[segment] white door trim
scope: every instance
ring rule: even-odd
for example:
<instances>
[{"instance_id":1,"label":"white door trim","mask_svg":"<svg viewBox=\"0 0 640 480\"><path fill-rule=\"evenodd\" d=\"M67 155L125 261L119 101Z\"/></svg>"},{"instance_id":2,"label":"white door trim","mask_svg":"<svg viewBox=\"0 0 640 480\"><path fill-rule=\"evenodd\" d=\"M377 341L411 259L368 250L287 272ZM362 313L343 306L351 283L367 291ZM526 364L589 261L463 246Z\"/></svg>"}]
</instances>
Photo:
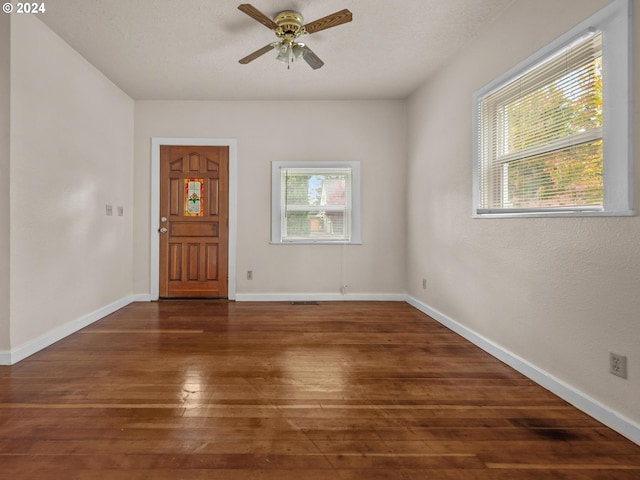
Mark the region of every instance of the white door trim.
<instances>
[{"instance_id":1,"label":"white door trim","mask_svg":"<svg viewBox=\"0 0 640 480\"><path fill-rule=\"evenodd\" d=\"M187 138L165 137L152 137L151 152L151 179L150 240L150 292L151 300L159 300L159 214L160 192L159 184L160 178L160 145L229 146L229 204L228 253L228 298L234 301L236 297L236 237L237 215L237 140L229 138Z\"/></svg>"}]
</instances>

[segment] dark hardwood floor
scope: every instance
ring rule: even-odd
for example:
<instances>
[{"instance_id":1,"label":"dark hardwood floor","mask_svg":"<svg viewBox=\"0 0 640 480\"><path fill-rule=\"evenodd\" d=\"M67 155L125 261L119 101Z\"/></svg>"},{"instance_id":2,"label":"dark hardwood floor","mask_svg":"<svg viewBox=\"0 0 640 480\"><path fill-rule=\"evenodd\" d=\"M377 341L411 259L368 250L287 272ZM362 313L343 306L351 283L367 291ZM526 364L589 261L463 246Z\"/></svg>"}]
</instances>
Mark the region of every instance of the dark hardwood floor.
<instances>
[{"instance_id":1,"label":"dark hardwood floor","mask_svg":"<svg viewBox=\"0 0 640 480\"><path fill-rule=\"evenodd\" d=\"M0 478L15 480L81 479L314 480L446 479L451 480L640 480L640 447L595 421L405 303L343 302L297 305L286 303L238 303L222 301L163 301L133 304L13 366L0 368Z\"/></svg>"}]
</instances>

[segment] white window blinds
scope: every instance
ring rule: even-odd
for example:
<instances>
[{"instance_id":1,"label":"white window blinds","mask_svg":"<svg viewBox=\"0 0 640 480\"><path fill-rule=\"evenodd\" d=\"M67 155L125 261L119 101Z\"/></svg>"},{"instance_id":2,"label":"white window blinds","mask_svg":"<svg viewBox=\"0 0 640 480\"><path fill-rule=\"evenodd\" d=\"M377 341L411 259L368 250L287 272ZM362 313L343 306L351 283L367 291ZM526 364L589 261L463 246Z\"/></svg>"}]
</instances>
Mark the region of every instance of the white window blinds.
<instances>
[{"instance_id":1,"label":"white window blinds","mask_svg":"<svg viewBox=\"0 0 640 480\"><path fill-rule=\"evenodd\" d=\"M487 213L571 210L603 210L603 113L602 34L591 33L548 57L519 76L504 83L479 99L478 114L478 167L480 187L478 213Z\"/></svg>"},{"instance_id":2,"label":"white window blinds","mask_svg":"<svg viewBox=\"0 0 640 480\"><path fill-rule=\"evenodd\" d=\"M352 172L350 168L284 168L280 169L281 177L281 241L336 241L347 242L351 240L352 196Z\"/></svg>"}]
</instances>

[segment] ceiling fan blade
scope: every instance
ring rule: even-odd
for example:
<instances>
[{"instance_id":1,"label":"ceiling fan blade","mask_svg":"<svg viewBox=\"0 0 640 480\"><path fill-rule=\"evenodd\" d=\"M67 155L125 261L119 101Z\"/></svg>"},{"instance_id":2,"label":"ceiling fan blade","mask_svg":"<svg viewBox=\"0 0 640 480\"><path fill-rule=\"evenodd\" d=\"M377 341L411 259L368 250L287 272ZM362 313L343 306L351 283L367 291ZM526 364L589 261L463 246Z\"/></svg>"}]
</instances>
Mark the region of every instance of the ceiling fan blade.
<instances>
[{"instance_id":1,"label":"ceiling fan blade","mask_svg":"<svg viewBox=\"0 0 640 480\"><path fill-rule=\"evenodd\" d=\"M242 4L238 6L239 10L251 17L265 26L273 31L278 25L274 21L258 10L250 4Z\"/></svg>"},{"instance_id":2,"label":"ceiling fan blade","mask_svg":"<svg viewBox=\"0 0 640 480\"><path fill-rule=\"evenodd\" d=\"M265 46L252 53L245 57L239 60L240 65L241 64L246 64L254 60L270 51L274 48L273 44L269 44Z\"/></svg>"},{"instance_id":3,"label":"ceiling fan blade","mask_svg":"<svg viewBox=\"0 0 640 480\"><path fill-rule=\"evenodd\" d=\"M340 25L352 21L352 14L347 8L329 15L307 24L304 27L307 33L311 34L322 30Z\"/></svg>"},{"instance_id":4,"label":"ceiling fan blade","mask_svg":"<svg viewBox=\"0 0 640 480\"><path fill-rule=\"evenodd\" d=\"M308 63L311 68L315 70L323 66L324 62L310 49L306 45L303 47L304 51L303 56L304 60Z\"/></svg>"}]
</instances>

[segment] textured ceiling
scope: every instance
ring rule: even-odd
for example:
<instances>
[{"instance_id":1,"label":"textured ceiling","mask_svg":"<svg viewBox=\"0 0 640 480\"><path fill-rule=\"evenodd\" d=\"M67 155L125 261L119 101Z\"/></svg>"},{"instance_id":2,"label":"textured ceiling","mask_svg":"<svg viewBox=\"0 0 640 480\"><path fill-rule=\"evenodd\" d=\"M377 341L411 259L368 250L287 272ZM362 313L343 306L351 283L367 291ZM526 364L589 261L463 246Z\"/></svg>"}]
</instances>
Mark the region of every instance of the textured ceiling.
<instances>
[{"instance_id":1,"label":"textured ceiling","mask_svg":"<svg viewBox=\"0 0 640 480\"><path fill-rule=\"evenodd\" d=\"M352 22L306 36L302 39L325 63L324 67L314 71L303 61L294 62L289 70L270 52L247 65L240 65L237 60L276 39L274 33L236 8L243 1L215 0L51 0L46 3L47 12L38 17L134 99L212 100L389 99L405 98L436 70L498 16L513 0L315 0L253 0L251 4L271 18L283 10L292 9L303 13L306 24L346 7L354 14Z\"/></svg>"}]
</instances>

